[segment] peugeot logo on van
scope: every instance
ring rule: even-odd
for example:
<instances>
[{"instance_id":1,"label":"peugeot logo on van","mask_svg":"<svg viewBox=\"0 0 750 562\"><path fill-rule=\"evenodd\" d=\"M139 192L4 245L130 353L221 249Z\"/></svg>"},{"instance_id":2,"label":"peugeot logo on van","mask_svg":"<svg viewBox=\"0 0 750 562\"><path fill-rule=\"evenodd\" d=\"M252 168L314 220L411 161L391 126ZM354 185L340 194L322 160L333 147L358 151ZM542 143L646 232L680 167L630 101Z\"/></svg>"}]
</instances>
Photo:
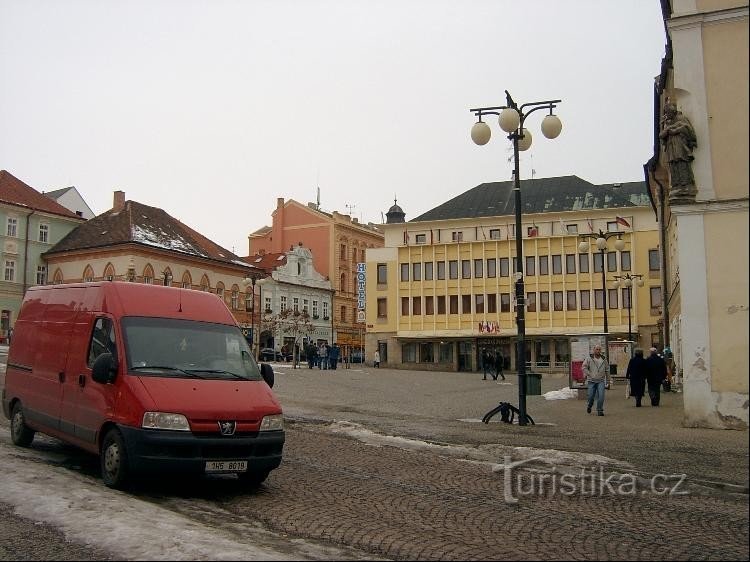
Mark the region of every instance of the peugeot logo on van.
<instances>
[{"instance_id":1,"label":"peugeot logo on van","mask_svg":"<svg viewBox=\"0 0 750 562\"><path fill-rule=\"evenodd\" d=\"M236 429L236 421L217 421L220 431L221 435L230 436L234 434Z\"/></svg>"}]
</instances>

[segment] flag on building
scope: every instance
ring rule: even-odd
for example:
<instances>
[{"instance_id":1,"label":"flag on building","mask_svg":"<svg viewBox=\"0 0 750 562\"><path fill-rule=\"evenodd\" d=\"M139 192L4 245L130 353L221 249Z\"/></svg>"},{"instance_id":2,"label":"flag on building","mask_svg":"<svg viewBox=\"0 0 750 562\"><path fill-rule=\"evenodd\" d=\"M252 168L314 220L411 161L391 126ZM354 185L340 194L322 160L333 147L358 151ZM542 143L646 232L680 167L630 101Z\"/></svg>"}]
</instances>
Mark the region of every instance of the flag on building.
<instances>
[{"instance_id":1,"label":"flag on building","mask_svg":"<svg viewBox=\"0 0 750 562\"><path fill-rule=\"evenodd\" d=\"M621 217L617 216L616 217L616 223L624 226L628 228L632 227L631 226L627 220Z\"/></svg>"},{"instance_id":2,"label":"flag on building","mask_svg":"<svg viewBox=\"0 0 750 562\"><path fill-rule=\"evenodd\" d=\"M535 225L528 228L528 237L537 237L539 232L538 227Z\"/></svg>"},{"instance_id":3,"label":"flag on building","mask_svg":"<svg viewBox=\"0 0 750 562\"><path fill-rule=\"evenodd\" d=\"M593 224L591 219L587 219L587 223L589 230L590 234L594 232L594 229Z\"/></svg>"}]
</instances>

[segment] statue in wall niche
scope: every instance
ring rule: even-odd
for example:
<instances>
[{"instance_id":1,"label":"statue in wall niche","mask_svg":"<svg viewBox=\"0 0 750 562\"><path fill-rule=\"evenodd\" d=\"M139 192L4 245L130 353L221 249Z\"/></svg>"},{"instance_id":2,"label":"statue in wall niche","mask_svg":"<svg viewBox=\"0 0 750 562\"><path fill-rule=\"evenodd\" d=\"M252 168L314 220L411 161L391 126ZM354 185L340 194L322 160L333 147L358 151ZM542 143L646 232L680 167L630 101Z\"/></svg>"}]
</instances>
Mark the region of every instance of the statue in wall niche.
<instances>
[{"instance_id":1,"label":"statue in wall niche","mask_svg":"<svg viewBox=\"0 0 750 562\"><path fill-rule=\"evenodd\" d=\"M670 174L670 187L669 198L670 202L694 202L697 193L697 189L692 169L693 151L697 146L697 138L692 125L686 116L677 109L676 103L667 99L661 124L660 137L669 166Z\"/></svg>"}]
</instances>

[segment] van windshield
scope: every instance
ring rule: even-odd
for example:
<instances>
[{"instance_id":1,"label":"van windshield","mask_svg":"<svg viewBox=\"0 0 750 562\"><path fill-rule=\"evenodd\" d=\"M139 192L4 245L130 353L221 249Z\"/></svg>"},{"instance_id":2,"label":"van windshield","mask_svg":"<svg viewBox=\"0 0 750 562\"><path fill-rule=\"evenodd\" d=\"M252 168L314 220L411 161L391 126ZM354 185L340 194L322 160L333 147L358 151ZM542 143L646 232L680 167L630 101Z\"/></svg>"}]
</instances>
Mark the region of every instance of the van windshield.
<instances>
[{"instance_id":1,"label":"van windshield","mask_svg":"<svg viewBox=\"0 0 750 562\"><path fill-rule=\"evenodd\" d=\"M253 357L246 340L237 326L177 319L140 317L124 317L121 323L123 332L128 372L133 375L184 378L248 380L262 380L259 368Z\"/></svg>"}]
</instances>

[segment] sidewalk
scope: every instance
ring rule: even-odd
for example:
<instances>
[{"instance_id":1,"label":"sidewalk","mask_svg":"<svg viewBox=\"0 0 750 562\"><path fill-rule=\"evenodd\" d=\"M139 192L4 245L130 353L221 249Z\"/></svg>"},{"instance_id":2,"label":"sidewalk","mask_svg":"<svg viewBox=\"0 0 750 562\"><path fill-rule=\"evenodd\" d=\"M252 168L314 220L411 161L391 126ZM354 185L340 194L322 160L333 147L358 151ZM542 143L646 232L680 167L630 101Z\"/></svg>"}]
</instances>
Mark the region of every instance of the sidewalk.
<instances>
[{"instance_id":1,"label":"sidewalk","mask_svg":"<svg viewBox=\"0 0 750 562\"><path fill-rule=\"evenodd\" d=\"M732 484L746 491L748 484L748 432L742 431L682 428L682 393L662 393L661 407L651 408L647 396L643 407L636 409L634 399L625 399L624 382L618 382L606 393L604 417L586 414L586 401L577 399L547 400L542 396L527 396L527 411L538 425L522 427L499 423L480 423L483 415L503 400L518 406L517 374L506 374L506 381L482 380L482 373L455 373L376 369L365 366L325 371L293 368L281 364L273 366L276 376L275 390L287 416L328 420L345 420L359 423L378 432L424 440L476 446L491 444L591 453L630 463L635 469L650 473L687 473L692 481ZM569 379L563 375L545 375L542 380L542 393L567 388Z\"/></svg>"}]
</instances>

